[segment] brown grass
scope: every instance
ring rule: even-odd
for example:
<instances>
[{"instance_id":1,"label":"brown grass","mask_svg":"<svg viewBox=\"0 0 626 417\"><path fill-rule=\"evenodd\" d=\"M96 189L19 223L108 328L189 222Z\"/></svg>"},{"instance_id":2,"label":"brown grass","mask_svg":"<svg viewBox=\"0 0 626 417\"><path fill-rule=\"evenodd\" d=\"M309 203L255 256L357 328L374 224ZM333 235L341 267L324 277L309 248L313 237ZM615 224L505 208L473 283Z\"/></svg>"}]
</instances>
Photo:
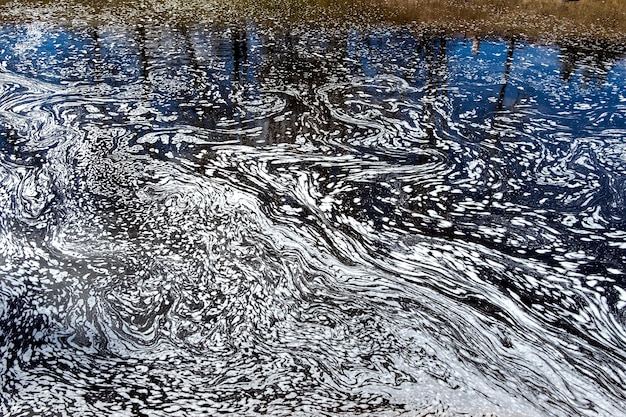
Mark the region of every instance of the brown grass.
<instances>
[{"instance_id":1,"label":"brown grass","mask_svg":"<svg viewBox=\"0 0 626 417\"><path fill-rule=\"evenodd\" d=\"M357 25L373 25L394 23L415 25L430 30L476 35L508 36L513 35L550 40L560 40L564 38L590 38L606 40L616 43L626 43L626 0L583 0L575 1L553 0L141 0L133 2L121 0L34 0L12 1L0 0L0 20L57 20L69 23L91 21L99 22L160 21L183 23L210 21L232 22L253 20L282 26L289 25L316 25L336 27L353 27Z\"/></svg>"},{"instance_id":2,"label":"brown grass","mask_svg":"<svg viewBox=\"0 0 626 417\"><path fill-rule=\"evenodd\" d=\"M458 30L474 30L478 33L509 34L521 34L533 37L545 37L556 38L564 36L589 36L607 38L623 38L626 34L626 0L584 0L574 1L552 0L379 0L380 4L401 20L413 20Z\"/></svg>"}]
</instances>

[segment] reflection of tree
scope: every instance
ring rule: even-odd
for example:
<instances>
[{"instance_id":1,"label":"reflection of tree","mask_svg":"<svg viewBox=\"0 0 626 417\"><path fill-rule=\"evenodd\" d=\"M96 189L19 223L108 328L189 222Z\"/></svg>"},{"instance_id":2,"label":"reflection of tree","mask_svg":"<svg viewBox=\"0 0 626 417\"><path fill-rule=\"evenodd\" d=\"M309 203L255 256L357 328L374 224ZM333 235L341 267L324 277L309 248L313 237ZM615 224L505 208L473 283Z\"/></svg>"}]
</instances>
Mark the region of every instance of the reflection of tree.
<instances>
[{"instance_id":1,"label":"reflection of tree","mask_svg":"<svg viewBox=\"0 0 626 417\"><path fill-rule=\"evenodd\" d=\"M92 34L93 46L94 54L93 58L90 63L90 66L93 72L92 80L95 84L99 83L103 81L103 72L101 66L103 60L100 51L100 38L97 27L94 27Z\"/></svg>"},{"instance_id":2,"label":"reflection of tree","mask_svg":"<svg viewBox=\"0 0 626 417\"><path fill-rule=\"evenodd\" d=\"M140 66L140 77L142 81L142 87L145 100L149 101L151 89L149 77L149 65L147 53L147 49L146 44L147 44L146 31L144 26L140 24L136 27L135 31L136 35L136 41L138 48L138 58Z\"/></svg>"},{"instance_id":3,"label":"reflection of tree","mask_svg":"<svg viewBox=\"0 0 626 417\"><path fill-rule=\"evenodd\" d=\"M515 39L511 38L507 51L507 55L505 63L505 70L504 74L503 83L501 87L496 108L499 112L503 109L503 105L507 86L509 80L515 46Z\"/></svg>"},{"instance_id":4,"label":"reflection of tree","mask_svg":"<svg viewBox=\"0 0 626 417\"><path fill-rule=\"evenodd\" d=\"M430 39L423 43L427 65L427 84L432 87L431 91L435 91L439 90L445 93L444 87L446 87L448 74L447 61L447 40L443 37L438 39Z\"/></svg>"},{"instance_id":5,"label":"reflection of tree","mask_svg":"<svg viewBox=\"0 0 626 417\"><path fill-rule=\"evenodd\" d=\"M207 81L205 76L206 72L203 68L200 62L199 54L196 50L189 27L185 25L179 25L178 30L182 37L184 48L183 56L188 58L182 61L188 63L189 75L189 83L191 95L186 101L190 104L196 104L185 111L185 121L192 125L215 128L216 122L213 112L203 110L200 114L198 110L202 108L199 103L210 102L210 97L208 94Z\"/></svg>"},{"instance_id":6,"label":"reflection of tree","mask_svg":"<svg viewBox=\"0 0 626 417\"><path fill-rule=\"evenodd\" d=\"M447 122L445 117L436 117L438 110L434 107L435 103L443 104L441 98L446 97L447 93L448 64L447 59L447 44L445 38L439 39L429 39L421 44L424 49L426 65L426 90L424 96L424 109L426 117L426 131L431 141L435 141L435 130L440 130L437 128L444 128Z\"/></svg>"},{"instance_id":7,"label":"reflection of tree","mask_svg":"<svg viewBox=\"0 0 626 417\"><path fill-rule=\"evenodd\" d=\"M474 35L471 37L472 41L472 54L474 55L478 55L480 52L480 39L475 35Z\"/></svg>"},{"instance_id":8,"label":"reflection of tree","mask_svg":"<svg viewBox=\"0 0 626 417\"><path fill-rule=\"evenodd\" d=\"M327 106L317 103L318 88L328 84L332 79L338 75L337 66L345 57L347 42L345 38L334 37L322 40L302 39L307 36L297 32L286 31L277 35L265 38L264 42L262 62L257 65L258 76L266 88L289 91L295 89L299 92L298 96L287 92L281 95L285 105L280 115L272 115L263 121L263 136L266 143L293 143L298 136L316 137L313 132L329 128L326 124L333 119ZM316 50L316 54L299 46L303 40L310 43L309 48ZM332 128L343 129L343 125Z\"/></svg>"},{"instance_id":9,"label":"reflection of tree","mask_svg":"<svg viewBox=\"0 0 626 417\"><path fill-rule=\"evenodd\" d=\"M569 81L576 72L582 70L581 76L585 84L602 84L613 66L624 57L623 51L615 51L607 45L604 46L595 44L590 47L583 44L577 45L566 44L561 46L561 52L559 58L561 66L561 73L563 80Z\"/></svg>"},{"instance_id":10,"label":"reflection of tree","mask_svg":"<svg viewBox=\"0 0 626 417\"><path fill-rule=\"evenodd\" d=\"M94 27L92 32L93 52L93 56L90 62L89 61L89 66L92 72L91 81L92 83L97 84L103 83L105 78L105 62L102 55L101 50L101 41L98 27ZM96 105L103 114L106 113L106 105L102 104L98 104Z\"/></svg>"},{"instance_id":11,"label":"reflection of tree","mask_svg":"<svg viewBox=\"0 0 626 417\"><path fill-rule=\"evenodd\" d=\"M240 128L262 127L261 136L254 136L253 141L269 143L292 141L312 125L327 123L333 116L324 113L327 107L308 102L317 95L317 87L348 77L350 72L376 75L387 70L381 62L389 52L391 35L387 34L349 32L344 36L322 35L320 39L298 31L279 31L271 34L257 33L253 27L231 28L224 37L224 28L196 32L183 25L177 26L175 31L153 30L140 24L133 29L134 44L130 54L115 56L116 50L105 51L109 41L105 31L92 30L89 41L94 45L92 78L94 82L123 83L122 79L109 72L116 69L106 60L122 58L139 77L142 99L146 107L158 108L169 115L177 112L184 115L186 123L213 130L223 116L238 124ZM448 94L448 41L444 38L424 36L405 36L402 46L412 48L415 52L393 71L404 79L424 85L420 123L434 143L441 132L448 132L449 114L451 110ZM564 46L560 57L563 78L567 80L582 67L584 77L601 82L620 55L606 50L590 49L583 46ZM263 96L263 87L280 89L285 86L293 86L306 94L285 96L283 116L251 120L248 103ZM502 84L493 99L498 113L504 110L508 102L510 77L516 45L512 38L508 44ZM179 91L169 90L160 84L155 75L176 81ZM164 40L175 40L169 50L163 49ZM220 70L206 63L220 64ZM306 116L306 112L315 114L315 119ZM255 43L258 35L261 47ZM477 46L481 40L474 38ZM105 49L100 53L100 43ZM340 130L344 126L332 126Z\"/></svg>"},{"instance_id":12,"label":"reflection of tree","mask_svg":"<svg viewBox=\"0 0 626 417\"><path fill-rule=\"evenodd\" d=\"M247 35L245 30L231 30L231 38L233 66L233 73L232 77L233 81L243 84L246 80L246 70L248 58L248 48Z\"/></svg>"}]
</instances>

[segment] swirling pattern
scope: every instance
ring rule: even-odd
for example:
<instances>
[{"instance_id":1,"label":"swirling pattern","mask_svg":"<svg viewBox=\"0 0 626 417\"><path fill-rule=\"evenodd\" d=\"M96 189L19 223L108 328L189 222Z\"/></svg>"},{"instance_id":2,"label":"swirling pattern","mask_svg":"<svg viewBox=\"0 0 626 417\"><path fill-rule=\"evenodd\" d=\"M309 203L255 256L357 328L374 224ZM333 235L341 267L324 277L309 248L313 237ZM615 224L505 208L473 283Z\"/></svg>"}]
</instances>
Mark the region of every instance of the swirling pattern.
<instances>
[{"instance_id":1,"label":"swirling pattern","mask_svg":"<svg viewBox=\"0 0 626 417\"><path fill-rule=\"evenodd\" d=\"M624 58L607 55L599 69L586 62L563 75L558 48L501 40L470 40L430 37L401 27L357 32L272 31L256 27L60 27L33 24L2 27L0 37L0 408L6 415L225 415L614 416L626 413L626 314L624 204L626 111Z\"/></svg>"}]
</instances>

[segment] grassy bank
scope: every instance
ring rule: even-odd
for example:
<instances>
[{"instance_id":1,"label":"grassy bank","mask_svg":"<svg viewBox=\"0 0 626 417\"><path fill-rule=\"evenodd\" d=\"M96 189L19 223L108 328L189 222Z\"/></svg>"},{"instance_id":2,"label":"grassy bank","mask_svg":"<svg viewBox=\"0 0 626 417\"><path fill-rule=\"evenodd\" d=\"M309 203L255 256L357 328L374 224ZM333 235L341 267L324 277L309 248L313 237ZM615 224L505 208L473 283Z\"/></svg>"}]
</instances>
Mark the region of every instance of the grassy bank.
<instances>
[{"instance_id":1,"label":"grassy bank","mask_svg":"<svg viewBox=\"0 0 626 417\"><path fill-rule=\"evenodd\" d=\"M574 1L550 0L381 0L381 3L401 20L414 20L459 31L474 31L478 34L522 34L530 37L549 38L557 38L565 36L588 36L604 38L621 38L626 36L626 0L584 0Z\"/></svg>"},{"instance_id":2,"label":"grassy bank","mask_svg":"<svg viewBox=\"0 0 626 417\"><path fill-rule=\"evenodd\" d=\"M187 23L191 21L198 23L220 21L224 22L251 21L282 25L316 25L334 27L351 27L359 25L398 24L410 24L431 30L482 36L522 36L534 39L559 40L566 38L592 38L618 43L626 42L626 0L581 0L575 1L553 0L326 0L144 0L132 2L118 0L10 1L1 0L0 5L0 20L55 20L69 23L82 22L107 23L166 22Z\"/></svg>"}]
</instances>

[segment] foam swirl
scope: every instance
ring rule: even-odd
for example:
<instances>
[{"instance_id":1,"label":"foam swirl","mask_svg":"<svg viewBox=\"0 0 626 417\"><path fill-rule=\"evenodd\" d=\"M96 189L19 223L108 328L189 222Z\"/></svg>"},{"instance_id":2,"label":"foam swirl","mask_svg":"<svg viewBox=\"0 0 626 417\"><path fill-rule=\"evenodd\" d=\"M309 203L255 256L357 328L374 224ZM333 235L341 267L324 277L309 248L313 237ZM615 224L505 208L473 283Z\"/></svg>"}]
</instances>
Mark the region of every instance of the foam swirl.
<instances>
[{"instance_id":1,"label":"foam swirl","mask_svg":"<svg viewBox=\"0 0 626 417\"><path fill-rule=\"evenodd\" d=\"M613 57L601 66L603 84L587 86L588 64L562 78L558 49L518 42L482 40L479 50L468 40L420 36L404 28L330 34L268 32L252 25L245 27L134 27L59 28L34 25L3 27L0 36L0 96L0 409L4 414L129 415L401 415L606 416L623 414L626 388L626 317L624 205L624 98L619 89L626 79L623 58Z\"/></svg>"}]
</instances>

